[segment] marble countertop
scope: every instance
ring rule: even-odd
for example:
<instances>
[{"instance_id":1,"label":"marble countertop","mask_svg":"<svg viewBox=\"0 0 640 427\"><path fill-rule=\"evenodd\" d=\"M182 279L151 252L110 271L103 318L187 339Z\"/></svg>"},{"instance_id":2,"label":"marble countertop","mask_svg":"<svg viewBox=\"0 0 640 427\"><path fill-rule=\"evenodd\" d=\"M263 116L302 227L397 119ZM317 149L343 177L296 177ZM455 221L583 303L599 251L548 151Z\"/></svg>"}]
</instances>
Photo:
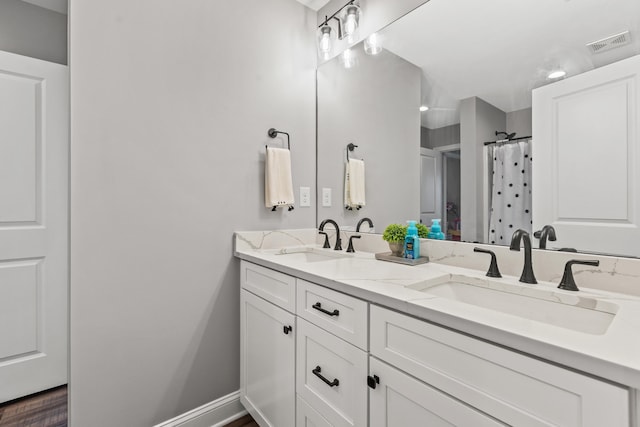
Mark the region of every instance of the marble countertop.
<instances>
[{"instance_id":1,"label":"marble countertop","mask_svg":"<svg viewBox=\"0 0 640 427\"><path fill-rule=\"evenodd\" d=\"M584 288L577 292L559 290L556 283L540 281L536 286L517 282L518 277L505 276L501 279L490 279L490 286L498 289L502 286L512 286L517 283L524 295L528 293L545 294L582 309L617 312L605 333L582 332L430 294L421 290L425 281L444 281L454 274L489 283L482 271L432 262L423 265L411 266L376 260L374 253L361 251L351 254L324 249L316 245L316 230L300 230L299 233L289 233L285 236L266 232L236 232L234 255L239 258L402 312L470 335L574 369L634 388L640 388L640 341L635 337L640 327L640 297ZM327 256L305 257L304 251L325 252Z\"/></svg>"}]
</instances>

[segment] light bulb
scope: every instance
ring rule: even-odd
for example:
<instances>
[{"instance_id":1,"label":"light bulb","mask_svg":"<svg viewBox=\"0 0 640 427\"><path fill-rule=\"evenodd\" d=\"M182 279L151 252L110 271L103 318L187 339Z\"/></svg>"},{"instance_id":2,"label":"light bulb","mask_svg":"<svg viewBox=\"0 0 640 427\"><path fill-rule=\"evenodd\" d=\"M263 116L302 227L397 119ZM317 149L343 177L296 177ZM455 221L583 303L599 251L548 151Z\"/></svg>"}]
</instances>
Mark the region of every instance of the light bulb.
<instances>
[{"instance_id":1,"label":"light bulb","mask_svg":"<svg viewBox=\"0 0 640 427\"><path fill-rule=\"evenodd\" d=\"M420 106L419 111L424 112L428 110L429 108L429 107L425 105L421 105L423 106Z\"/></svg>"},{"instance_id":2,"label":"light bulb","mask_svg":"<svg viewBox=\"0 0 640 427\"><path fill-rule=\"evenodd\" d=\"M353 68L356 64L356 57L354 51L351 49L346 49L342 54L341 58L344 66L347 69Z\"/></svg>"},{"instance_id":3,"label":"light bulb","mask_svg":"<svg viewBox=\"0 0 640 427\"><path fill-rule=\"evenodd\" d=\"M365 53L371 55L375 55L379 54L382 50L381 40L377 33L374 33L365 39L364 44L364 49Z\"/></svg>"},{"instance_id":4,"label":"light bulb","mask_svg":"<svg viewBox=\"0 0 640 427\"><path fill-rule=\"evenodd\" d=\"M344 35L351 44L354 40L354 36L359 24L359 7L353 4L346 7L345 12L343 19L343 31Z\"/></svg>"},{"instance_id":5,"label":"light bulb","mask_svg":"<svg viewBox=\"0 0 640 427\"><path fill-rule=\"evenodd\" d=\"M331 27L327 25L323 25L318 32L318 48L320 56L324 59L328 59L330 55L332 49L331 34Z\"/></svg>"}]
</instances>

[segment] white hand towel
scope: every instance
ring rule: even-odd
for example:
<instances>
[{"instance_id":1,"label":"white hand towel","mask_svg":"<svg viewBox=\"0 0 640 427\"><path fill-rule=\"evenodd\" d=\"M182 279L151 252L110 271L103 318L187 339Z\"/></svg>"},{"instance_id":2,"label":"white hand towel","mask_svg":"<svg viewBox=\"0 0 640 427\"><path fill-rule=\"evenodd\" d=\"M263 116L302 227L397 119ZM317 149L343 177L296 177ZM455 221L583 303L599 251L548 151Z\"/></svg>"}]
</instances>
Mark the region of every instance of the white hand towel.
<instances>
[{"instance_id":1,"label":"white hand towel","mask_svg":"<svg viewBox=\"0 0 640 427\"><path fill-rule=\"evenodd\" d=\"M364 163L362 160L354 159L349 159L345 166L345 178L344 201L345 207L349 209L358 209L365 206L365 184Z\"/></svg>"},{"instance_id":2,"label":"white hand towel","mask_svg":"<svg viewBox=\"0 0 640 427\"><path fill-rule=\"evenodd\" d=\"M357 159L350 159L349 162L350 197L352 205L357 205L358 207L362 207L366 205L365 196L365 168L364 161Z\"/></svg>"},{"instance_id":3,"label":"white hand towel","mask_svg":"<svg viewBox=\"0 0 640 427\"><path fill-rule=\"evenodd\" d=\"M345 208L350 209L354 208L353 207L351 203L350 190L350 168L348 160L345 164L345 168L344 191L344 204Z\"/></svg>"},{"instance_id":4,"label":"white hand towel","mask_svg":"<svg viewBox=\"0 0 640 427\"><path fill-rule=\"evenodd\" d=\"M292 183L291 164L290 151L286 149L271 147L267 147L266 151L265 166L265 206L269 208L277 206L291 206L295 203Z\"/></svg>"}]
</instances>

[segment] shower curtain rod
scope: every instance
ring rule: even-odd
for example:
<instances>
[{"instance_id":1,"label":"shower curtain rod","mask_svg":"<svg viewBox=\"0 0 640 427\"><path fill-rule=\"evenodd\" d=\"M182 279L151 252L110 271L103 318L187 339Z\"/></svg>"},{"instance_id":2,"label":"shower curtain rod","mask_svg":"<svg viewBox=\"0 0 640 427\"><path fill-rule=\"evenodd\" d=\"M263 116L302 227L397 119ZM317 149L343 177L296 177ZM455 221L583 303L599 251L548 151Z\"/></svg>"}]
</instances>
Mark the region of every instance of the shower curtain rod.
<instances>
[{"instance_id":1,"label":"shower curtain rod","mask_svg":"<svg viewBox=\"0 0 640 427\"><path fill-rule=\"evenodd\" d=\"M531 137L533 136L523 136L525 137L520 137L516 138L501 140L492 141L484 142L484 146L485 146L498 143L508 143L520 140L529 139L533 138Z\"/></svg>"}]
</instances>

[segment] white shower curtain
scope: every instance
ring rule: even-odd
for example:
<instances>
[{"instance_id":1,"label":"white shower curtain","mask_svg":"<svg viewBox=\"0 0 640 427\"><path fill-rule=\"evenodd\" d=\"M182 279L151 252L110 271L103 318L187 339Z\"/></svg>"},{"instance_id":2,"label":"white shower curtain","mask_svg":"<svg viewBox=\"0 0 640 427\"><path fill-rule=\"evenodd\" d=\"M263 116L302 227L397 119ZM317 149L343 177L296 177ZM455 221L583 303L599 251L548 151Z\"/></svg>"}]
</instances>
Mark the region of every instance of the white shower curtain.
<instances>
[{"instance_id":1,"label":"white shower curtain","mask_svg":"<svg viewBox=\"0 0 640 427\"><path fill-rule=\"evenodd\" d=\"M489 243L509 246L513 232L519 229L523 229L531 234L532 224L532 203L531 170L532 162L530 144L530 139L497 145L489 151L493 165L489 233Z\"/></svg>"}]
</instances>

